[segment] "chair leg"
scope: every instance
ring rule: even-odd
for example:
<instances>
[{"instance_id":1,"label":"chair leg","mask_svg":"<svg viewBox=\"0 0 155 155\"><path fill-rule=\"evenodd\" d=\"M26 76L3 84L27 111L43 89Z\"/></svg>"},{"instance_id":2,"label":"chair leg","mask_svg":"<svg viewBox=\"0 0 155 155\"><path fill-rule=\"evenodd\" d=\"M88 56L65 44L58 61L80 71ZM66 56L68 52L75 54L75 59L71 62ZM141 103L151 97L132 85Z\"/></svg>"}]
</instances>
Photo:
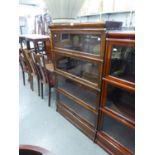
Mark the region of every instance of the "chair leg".
<instances>
[{"instance_id":1,"label":"chair leg","mask_svg":"<svg viewBox=\"0 0 155 155\"><path fill-rule=\"evenodd\" d=\"M38 88L38 96L40 96L40 81L38 77L37 76Z\"/></svg>"},{"instance_id":2,"label":"chair leg","mask_svg":"<svg viewBox=\"0 0 155 155\"><path fill-rule=\"evenodd\" d=\"M43 83L41 81L41 96L43 100Z\"/></svg>"},{"instance_id":3,"label":"chair leg","mask_svg":"<svg viewBox=\"0 0 155 155\"><path fill-rule=\"evenodd\" d=\"M22 72L23 78L23 83L25 87L25 74L23 70Z\"/></svg>"},{"instance_id":4,"label":"chair leg","mask_svg":"<svg viewBox=\"0 0 155 155\"><path fill-rule=\"evenodd\" d=\"M30 84L30 88L32 91L32 79L31 75L29 75L28 80Z\"/></svg>"},{"instance_id":5,"label":"chair leg","mask_svg":"<svg viewBox=\"0 0 155 155\"><path fill-rule=\"evenodd\" d=\"M30 82L31 90L34 91L33 82L33 76L31 76Z\"/></svg>"},{"instance_id":6,"label":"chair leg","mask_svg":"<svg viewBox=\"0 0 155 155\"><path fill-rule=\"evenodd\" d=\"M48 105L50 108L51 102L50 104L51 100L51 87L49 85L49 93L48 98L49 96L48 101Z\"/></svg>"}]
</instances>

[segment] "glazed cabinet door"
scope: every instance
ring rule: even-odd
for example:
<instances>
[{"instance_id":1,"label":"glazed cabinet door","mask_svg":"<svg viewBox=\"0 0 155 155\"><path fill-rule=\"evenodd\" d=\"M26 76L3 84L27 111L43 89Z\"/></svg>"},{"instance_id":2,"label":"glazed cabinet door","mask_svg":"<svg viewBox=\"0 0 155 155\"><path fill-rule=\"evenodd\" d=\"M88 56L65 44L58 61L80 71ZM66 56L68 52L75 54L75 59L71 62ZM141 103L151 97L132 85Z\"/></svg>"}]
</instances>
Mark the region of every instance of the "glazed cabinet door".
<instances>
[{"instance_id":1,"label":"glazed cabinet door","mask_svg":"<svg viewBox=\"0 0 155 155\"><path fill-rule=\"evenodd\" d=\"M105 77L108 79L113 80L120 83L130 85L134 87L135 79L135 41L133 40L128 40L112 39L108 39L107 42L106 61L107 65L106 69L106 73Z\"/></svg>"},{"instance_id":2,"label":"glazed cabinet door","mask_svg":"<svg viewBox=\"0 0 155 155\"><path fill-rule=\"evenodd\" d=\"M103 100L102 98L102 103L101 108L103 108L109 112L109 113L111 112L115 115L120 117L121 118L126 120L132 124L136 123L135 122L135 92L133 91L129 91L123 88L119 88L119 87L106 82L104 82L104 84L103 89L105 90L103 94L104 96Z\"/></svg>"},{"instance_id":3,"label":"glazed cabinet door","mask_svg":"<svg viewBox=\"0 0 155 155\"><path fill-rule=\"evenodd\" d=\"M130 151L132 155L133 153L134 155L135 149L135 130L134 128L130 128L120 122L105 114L102 114L102 121L101 125L102 124L100 129L102 134L108 137L113 143L113 145L117 145L117 148L119 144L120 146L120 148L118 150L122 148L122 150L126 150L128 153L125 154L131 154L129 153Z\"/></svg>"},{"instance_id":4,"label":"glazed cabinet door","mask_svg":"<svg viewBox=\"0 0 155 155\"><path fill-rule=\"evenodd\" d=\"M84 55L88 55L93 57L95 56L99 57L103 57L103 50L101 53L101 43L102 39L101 37L101 33L95 34L86 32L82 33L74 31L70 32L58 32L53 34L54 46L55 49L66 51L72 53L80 53Z\"/></svg>"},{"instance_id":5,"label":"glazed cabinet door","mask_svg":"<svg viewBox=\"0 0 155 155\"><path fill-rule=\"evenodd\" d=\"M69 96L70 97L75 101L82 105L83 106L87 109L89 110L97 113L99 100L100 96L99 92L95 90L89 88L78 83L79 82L74 82L76 81L70 79L63 76L57 75L58 83L57 82L57 87L58 91L64 94Z\"/></svg>"},{"instance_id":6,"label":"glazed cabinet door","mask_svg":"<svg viewBox=\"0 0 155 155\"><path fill-rule=\"evenodd\" d=\"M82 121L88 124L95 129L96 128L97 118L97 114L96 114L85 108L73 100L67 96L63 94L59 93L58 96L58 100L59 104L63 104L65 107L67 109L73 114L80 118L81 120Z\"/></svg>"},{"instance_id":7,"label":"glazed cabinet door","mask_svg":"<svg viewBox=\"0 0 155 155\"><path fill-rule=\"evenodd\" d=\"M56 65L56 71L60 72L66 75L70 76L86 83L89 85L89 84L97 88L99 88L100 87L101 79L102 64L97 62L92 61L83 59L80 59L76 57L65 56L65 55L58 53L60 54L55 54L55 58L56 62L55 67Z\"/></svg>"}]
</instances>

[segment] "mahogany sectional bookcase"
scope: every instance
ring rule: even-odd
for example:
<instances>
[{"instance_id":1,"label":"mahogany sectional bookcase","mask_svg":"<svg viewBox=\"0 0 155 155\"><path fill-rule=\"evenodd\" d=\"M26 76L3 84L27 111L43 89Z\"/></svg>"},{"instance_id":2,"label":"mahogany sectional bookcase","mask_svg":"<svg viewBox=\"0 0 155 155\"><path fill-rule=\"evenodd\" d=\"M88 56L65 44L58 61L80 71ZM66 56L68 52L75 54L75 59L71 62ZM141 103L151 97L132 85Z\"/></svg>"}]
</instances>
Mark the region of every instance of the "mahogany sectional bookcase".
<instances>
[{"instance_id":1,"label":"mahogany sectional bookcase","mask_svg":"<svg viewBox=\"0 0 155 155\"><path fill-rule=\"evenodd\" d=\"M135 148L135 34L130 32L107 32L106 36L106 40L105 61L105 66L103 71L102 84L101 102L99 110L98 125L96 142L111 154L118 155L129 155L134 154Z\"/></svg>"},{"instance_id":2,"label":"mahogany sectional bookcase","mask_svg":"<svg viewBox=\"0 0 155 155\"><path fill-rule=\"evenodd\" d=\"M82 131L90 138L94 140L96 133L97 126L98 110L101 93L102 72L103 68L103 61L105 45L105 32L103 23L97 24L79 24L69 25L65 24L61 25L50 25L52 41L52 51L54 54L54 63L57 80L56 91L57 89L57 111L61 114L76 126Z\"/></svg>"},{"instance_id":3,"label":"mahogany sectional bookcase","mask_svg":"<svg viewBox=\"0 0 155 155\"><path fill-rule=\"evenodd\" d=\"M52 52L55 72L56 74L56 85L57 97L56 101L57 107L57 111L67 119L89 137L110 153L122 154L125 153L132 154L134 151L134 65L133 61L134 49L134 45L133 34L129 39L127 34L122 34L106 33L104 23L78 23L76 24L54 24L50 26L52 45Z\"/></svg>"}]
</instances>

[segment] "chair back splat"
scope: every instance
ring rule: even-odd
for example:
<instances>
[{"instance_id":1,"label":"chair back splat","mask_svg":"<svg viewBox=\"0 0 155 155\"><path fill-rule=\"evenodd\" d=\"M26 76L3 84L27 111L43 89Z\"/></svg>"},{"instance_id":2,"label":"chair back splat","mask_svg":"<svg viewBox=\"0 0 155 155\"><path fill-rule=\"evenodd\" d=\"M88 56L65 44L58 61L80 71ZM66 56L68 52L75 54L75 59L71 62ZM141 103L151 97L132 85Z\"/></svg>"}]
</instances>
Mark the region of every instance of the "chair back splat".
<instances>
[{"instance_id":1,"label":"chair back splat","mask_svg":"<svg viewBox=\"0 0 155 155\"><path fill-rule=\"evenodd\" d=\"M48 104L50 107L51 93L51 88L54 87L55 81L55 76L53 72L49 72L46 67L45 60L45 58L43 54L37 54L33 52L32 54L32 58L37 69L38 73L40 77L41 87L41 96L43 100L43 84L48 85L49 89L49 94Z\"/></svg>"},{"instance_id":2,"label":"chair back splat","mask_svg":"<svg viewBox=\"0 0 155 155\"><path fill-rule=\"evenodd\" d=\"M23 49L19 49L19 60L22 71L23 77L23 83L25 86L25 73L29 74L28 75L28 81L30 82L30 86L32 89L32 82L31 84L32 77L31 76L32 70L27 58L24 50Z\"/></svg>"}]
</instances>

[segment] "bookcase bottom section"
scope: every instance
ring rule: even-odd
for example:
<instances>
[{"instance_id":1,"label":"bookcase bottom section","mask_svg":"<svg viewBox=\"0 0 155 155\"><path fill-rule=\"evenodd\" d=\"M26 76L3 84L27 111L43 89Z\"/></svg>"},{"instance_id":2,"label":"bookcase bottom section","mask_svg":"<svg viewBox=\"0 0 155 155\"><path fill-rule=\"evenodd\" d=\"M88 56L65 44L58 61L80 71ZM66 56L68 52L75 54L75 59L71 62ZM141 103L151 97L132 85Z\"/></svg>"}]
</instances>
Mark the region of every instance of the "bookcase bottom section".
<instances>
[{"instance_id":1,"label":"bookcase bottom section","mask_svg":"<svg viewBox=\"0 0 155 155\"><path fill-rule=\"evenodd\" d=\"M84 122L79 118L67 109L63 106L64 105L59 104L57 106L57 111L68 120L79 129L92 140L94 141L95 137L95 129L94 129L90 127Z\"/></svg>"},{"instance_id":2,"label":"bookcase bottom section","mask_svg":"<svg viewBox=\"0 0 155 155\"><path fill-rule=\"evenodd\" d=\"M103 133L98 132L97 134L97 138L96 138L95 142L100 146L111 155L133 155L133 153L132 153L127 149L125 148L121 145L117 143L112 139L105 134Z\"/></svg>"}]
</instances>

